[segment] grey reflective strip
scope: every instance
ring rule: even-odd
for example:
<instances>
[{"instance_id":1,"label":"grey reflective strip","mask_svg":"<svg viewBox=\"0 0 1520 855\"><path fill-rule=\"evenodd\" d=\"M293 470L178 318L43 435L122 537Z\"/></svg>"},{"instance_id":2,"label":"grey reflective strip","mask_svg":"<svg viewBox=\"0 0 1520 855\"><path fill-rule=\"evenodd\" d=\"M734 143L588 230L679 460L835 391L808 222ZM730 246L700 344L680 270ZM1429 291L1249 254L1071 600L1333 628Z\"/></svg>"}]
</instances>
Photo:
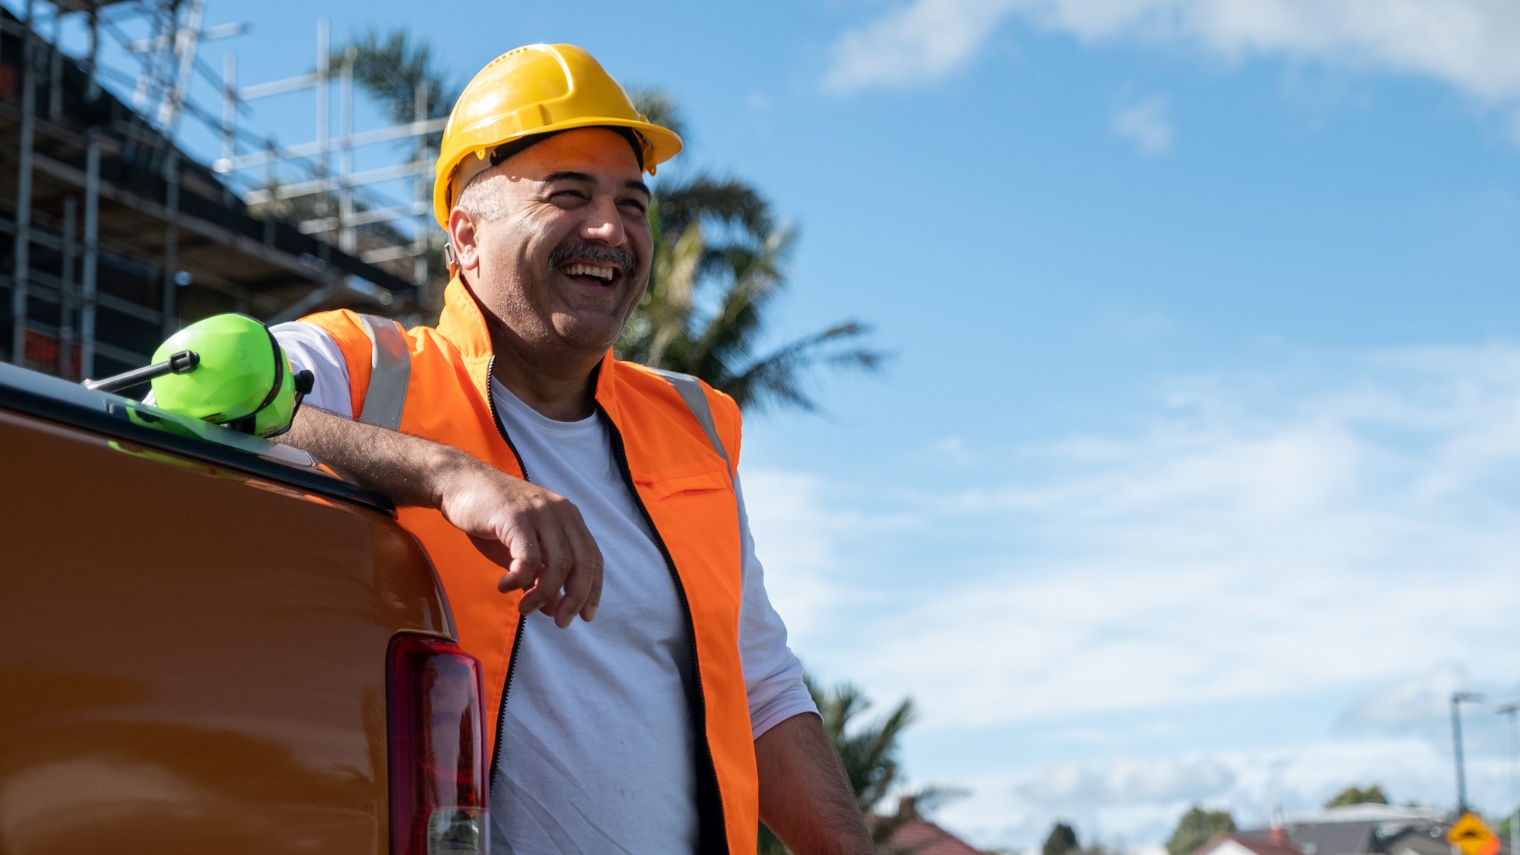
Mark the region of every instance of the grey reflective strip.
<instances>
[{"instance_id":1,"label":"grey reflective strip","mask_svg":"<svg viewBox=\"0 0 1520 855\"><path fill-rule=\"evenodd\" d=\"M372 344L372 369L362 411L358 418L360 422L395 431L399 429L404 408L410 369L409 347L405 333L396 321L376 316L360 314L360 323Z\"/></svg>"},{"instance_id":2,"label":"grey reflective strip","mask_svg":"<svg viewBox=\"0 0 1520 855\"><path fill-rule=\"evenodd\" d=\"M709 402L704 393L698 380L693 376L657 369L653 369L675 388L707 435L715 450L732 470L732 465L716 429Z\"/></svg>"}]
</instances>

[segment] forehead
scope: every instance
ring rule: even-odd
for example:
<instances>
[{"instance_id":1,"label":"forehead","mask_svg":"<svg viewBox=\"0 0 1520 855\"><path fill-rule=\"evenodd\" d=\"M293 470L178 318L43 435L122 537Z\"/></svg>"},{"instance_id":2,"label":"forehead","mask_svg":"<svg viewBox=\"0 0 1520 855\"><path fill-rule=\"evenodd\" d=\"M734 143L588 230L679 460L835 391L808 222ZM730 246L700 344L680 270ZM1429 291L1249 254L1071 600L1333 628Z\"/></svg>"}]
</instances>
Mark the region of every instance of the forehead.
<instances>
[{"instance_id":1,"label":"forehead","mask_svg":"<svg viewBox=\"0 0 1520 855\"><path fill-rule=\"evenodd\" d=\"M518 153L502 163L494 170L499 174L536 180L561 172L578 172L588 174L600 180L620 182L640 180L642 173L630 144L623 136L602 128L583 128L559 133Z\"/></svg>"}]
</instances>

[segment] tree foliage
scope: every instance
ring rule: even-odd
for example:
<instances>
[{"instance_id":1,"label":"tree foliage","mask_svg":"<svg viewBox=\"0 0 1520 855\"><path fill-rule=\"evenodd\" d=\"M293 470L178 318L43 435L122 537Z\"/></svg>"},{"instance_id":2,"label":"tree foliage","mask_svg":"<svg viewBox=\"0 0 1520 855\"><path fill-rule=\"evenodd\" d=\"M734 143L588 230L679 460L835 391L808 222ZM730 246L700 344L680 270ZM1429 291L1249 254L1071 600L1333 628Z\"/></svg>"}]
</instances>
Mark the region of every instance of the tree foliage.
<instances>
[{"instance_id":1,"label":"tree foliage","mask_svg":"<svg viewBox=\"0 0 1520 855\"><path fill-rule=\"evenodd\" d=\"M684 120L684 114L670 94L660 89L649 87L629 87L626 91L640 112L652 123L668 129L674 132L689 144L690 138L689 130Z\"/></svg>"},{"instance_id":2,"label":"tree foliage","mask_svg":"<svg viewBox=\"0 0 1520 855\"><path fill-rule=\"evenodd\" d=\"M818 407L804 386L810 369L820 365L878 371L886 357L881 352L859 345L870 329L851 318L783 344L763 354L756 354L773 301L788 285L788 264L797 236L796 228L777 224L768 203L755 188L740 180L700 171L688 176L663 179L655 186L654 218L656 250L649 288L616 347L618 357L696 376L733 397L742 408L781 405L811 411ZM680 116L668 96L656 90L635 90L639 111L665 125L680 128Z\"/></svg>"},{"instance_id":3,"label":"tree foliage","mask_svg":"<svg viewBox=\"0 0 1520 855\"><path fill-rule=\"evenodd\" d=\"M1073 855L1080 851L1080 845L1074 829L1066 823L1058 821L1052 828L1041 849L1041 855Z\"/></svg>"},{"instance_id":4,"label":"tree foliage","mask_svg":"<svg viewBox=\"0 0 1520 855\"><path fill-rule=\"evenodd\" d=\"M351 62L356 86L386 111L392 121L399 124L416 121L419 85L425 99L426 118L433 119L448 116L459 93L429 42L400 27L386 32L370 28L353 36L349 42L328 54L330 72L338 75L346 62ZM268 215L298 223L333 217L338 211L338 196L332 191L258 205L255 215ZM381 221L355 227L358 251L411 242L411 235L400 232L391 223ZM425 235L429 283L441 286L445 269L442 235L428 228ZM354 211L361 212L378 207L388 207L395 201L372 197L368 188L361 188L353 198ZM378 262L378 266L405 278L411 278L410 259ZM425 289L433 299L424 299L424 310L436 312L441 287ZM435 153L441 141L441 132L432 132L424 142ZM335 240L336 225L319 232L329 241ZM415 142L407 139L398 144L413 146Z\"/></svg>"},{"instance_id":5,"label":"tree foliage","mask_svg":"<svg viewBox=\"0 0 1520 855\"><path fill-rule=\"evenodd\" d=\"M451 84L446 70L435 56L431 44L424 38L414 36L405 28L396 28L385 34L372 27L353 37L348 45L330 55L329 67L335 71L341 68L346 56L352 56L355 83L386 108L392 120L399 124L415 121L418 86L423 86L427 119L448 116L461 90ZM437 146L440 134L431 138L431 145Z\"/></svg>"},{"instance_id":6,"label":"tree foliage","mask_svg":"<svg viewBox=\"0 0 1520 855\"><path fill-rule=\"evenodd\" d=\"M1207 811L1194 804L1181 818L1166 846L1169 855L1189 855L1217 835L1233 833L1237 828L1229 811Z\"/></svg>"},{"instance_id":7,"label":"tree foliage","mask_svg":"<svg viewBox=\"0 0 1520 855\"><path fill-rule=\"evenodd\" d=\"M849 682L825 690L808 677L807 684L822 717L824 729L837 751L847 779L861 811L865 814L885 798L901 778L898 738L915 717L912 701L905 698L885 715L869 722L862 721L862 715L873 705L860 689Z\"/></svg>"},{"instance_id":8,"label":"tree foliage","mask_svg":"<svg viewBox=\"0 0 1520 855\"><path fill-rule=\"evenodd\" d=\"M899 736L916 718L911 700L904 699L884 715L868 720L863 716L873 705L859 688L847 682L826 689L806 675L805 681L823 720L824 730L834 747L857 804L878 847L882 847L903 824L919 815L930 812L945 801L964 795L963 791L930 786L911 789L905 787L899 759ZM782 855L788 851L769 830L762 826L759 855ZM891 795L901 796L899 804L912 806L891 814L880 813L876 809Z\"/></svg>"},{"instance_id":9,"label":"tree foliage","mask_svg":"<svg viewBox=\"0 0 1520 855\"><path fill-rule=\"evenodd\" d=\"M1375 804L1389 804L1388 800L1379 784L1373 784L1363 788L1353 785L1348 787L1324 804L1325 808L1332 808L1366 803Z\"/></svg>"}]
</instances>

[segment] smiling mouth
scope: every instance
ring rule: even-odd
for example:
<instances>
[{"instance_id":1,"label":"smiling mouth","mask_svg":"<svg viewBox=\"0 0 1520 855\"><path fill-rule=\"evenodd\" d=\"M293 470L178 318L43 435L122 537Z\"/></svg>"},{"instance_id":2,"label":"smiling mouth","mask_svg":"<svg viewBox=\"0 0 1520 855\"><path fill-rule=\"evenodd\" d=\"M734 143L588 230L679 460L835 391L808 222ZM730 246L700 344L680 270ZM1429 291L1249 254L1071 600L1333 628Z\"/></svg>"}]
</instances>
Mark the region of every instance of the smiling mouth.
<instances>
[{"instance_id":1,"label":"smiling mouth","mask_svg":"<svg viewBox=\"0 0 1520 855\"><path fill-rule=\"evenodd\" d=\"M610 287L620 281L624 274L621 268L615 265L597 264L578 261L560 265L559 270L569 277L585 284L606 287Z\"/></svg>"}]
</instances>

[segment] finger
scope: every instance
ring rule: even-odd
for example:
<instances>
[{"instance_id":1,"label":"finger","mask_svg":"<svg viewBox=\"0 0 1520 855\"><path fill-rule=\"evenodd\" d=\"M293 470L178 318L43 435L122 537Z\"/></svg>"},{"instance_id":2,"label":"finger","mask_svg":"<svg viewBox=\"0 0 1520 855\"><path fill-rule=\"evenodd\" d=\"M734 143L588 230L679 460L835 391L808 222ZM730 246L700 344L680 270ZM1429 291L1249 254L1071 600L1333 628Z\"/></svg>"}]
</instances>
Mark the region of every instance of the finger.
<instances>
[{"instance_id":1,"label":"finger","mask_svg":"<svg viewBox=\"0 0 1520 855\"><path fill-rule=\"evenodd\" d=\"M467 535L475 548L485 557L505 570L510 567L512 560L510 549L498 539L494 537L481 537L474 535Z\"/></svg>"},{"instance_id":2,"label":"finger","mask_svg":"<svg viewBox=\"0 0 1520 855\"><path fill-rule=\"evenodd\" d=\"M582 619L589 622L595 618L599 606L603 588L604 568L604 560L599 548L589 531L582 529L583 548L581 565L587 569L591 584L585 602L580 608L579 613Z\"/></svg>"},{"instance_id":3,"label":"finger","mask_svg":"<svg viewBox=\"0 0 1520 855\"><path fill-rule=\"evenodd\" d=\"M521 613L528 614L557 602L560 589L573 565L573 555L561 529L555 525L538 532L542 566L532 587L528 589L519 606Z\"/></svg>"},{"instance_id":4,"label":"finger","mask_svg":"<svg viewBox=\"0 0 1520 855\"><path fill-rule=\"evenodd\" d=\"M505 537L499 538L499 544L503 546L507 555L507 561L501 562L509 570L498 580L498 590L504 593L513 590L529 588L542 569L542 548L534 532L521 526L517 526L510 530Z\"/></svg>"},{"instance_id":5,"label":"finger","mask_svg":"<svg viewBox=\"0 0 1520 855\"><path fill-rule=\"evenodd\" d=\"M587 602L600 570L600 555L595 550L594 540L589 537L581 520L577 519L569 524L565 532L567 541L572 548L574 559L573 567L565 582L563 598L556 605L554 616L557 624L562 628L568 627Z\"/></svg>"}]
</instances>

